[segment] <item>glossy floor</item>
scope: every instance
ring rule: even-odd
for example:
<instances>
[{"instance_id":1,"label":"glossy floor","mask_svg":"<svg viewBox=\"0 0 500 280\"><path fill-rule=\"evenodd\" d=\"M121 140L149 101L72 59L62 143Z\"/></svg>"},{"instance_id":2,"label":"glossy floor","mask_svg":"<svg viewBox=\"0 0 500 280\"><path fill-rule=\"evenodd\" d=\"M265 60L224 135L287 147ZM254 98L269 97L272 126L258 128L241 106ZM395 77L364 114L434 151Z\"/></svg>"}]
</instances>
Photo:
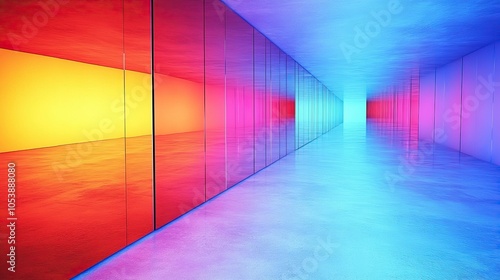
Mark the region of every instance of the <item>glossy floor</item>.
<instances>
[{"instance_id":1,"label":"glossy floor","mask_svg":"<svg viewBox=\"0 0 500 280\"><path fill-rule=\"evenodd\" d=\"M362 127L338 127L314 142L281 160L188 214L100 264L76 279L343 279L500 279L500 167L473 158L448 149L412 140L406 129L396 130L370 124L366 130Z\"/></svg>"}]
</instances>

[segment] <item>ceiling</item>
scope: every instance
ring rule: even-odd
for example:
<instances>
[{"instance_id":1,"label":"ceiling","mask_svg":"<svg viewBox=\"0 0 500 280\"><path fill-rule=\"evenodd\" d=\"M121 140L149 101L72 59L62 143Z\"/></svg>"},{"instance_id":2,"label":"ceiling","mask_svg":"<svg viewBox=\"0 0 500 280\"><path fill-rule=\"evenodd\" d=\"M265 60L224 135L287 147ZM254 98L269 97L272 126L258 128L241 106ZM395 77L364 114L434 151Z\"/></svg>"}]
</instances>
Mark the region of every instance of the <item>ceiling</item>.
<instances>
[{"instance_id":1,"label":"ceiling","mask_svg":"<svg viewBox=\"0 0 500 280\"><path fill-rule=\"evenodd\" d=\"M233 9L306 68L321 81L342 98L361 98L375 94L385 87L409 78L412 72L424 74L433 68L441 66L492 42L500 40L500 0L471 0L467 1L433 0L414 1L404 0L349 0L223 0ZM35 20L35 15L41 11L37 0L0 1L0 47L89 63L144 72L149 72L150 58L150 37L149 0L69 1L63 5L38 28L27 28L26 20ZM177 76L199 73L203 62L196 58L201 56L203 41L202 26L203 1L196 0L178 1L157 1L155 12L156 37L155 44L157 67L156 72ZM192 31L182 41L178 36ZM125 64L122 56L124 50L127 54ZM366 35L366 28L373 34Z\"/></svg>"},{"instance_id":2,"label":"ceiling","mask_svg":"<svg viewBox=\"0 0 500 280\"><path fill-rule=\"evenodd\" d=\"M460 1L444 0L402 1L386 0L256 0L251 1L235 0L222 0L301 64L327 86L343 98L363 98L375 94L387 86L409 78L412 72L423 75L435 68L446 64L486 45L500 39L500 0L480 0Z\"/></svg>"}]
</instances>

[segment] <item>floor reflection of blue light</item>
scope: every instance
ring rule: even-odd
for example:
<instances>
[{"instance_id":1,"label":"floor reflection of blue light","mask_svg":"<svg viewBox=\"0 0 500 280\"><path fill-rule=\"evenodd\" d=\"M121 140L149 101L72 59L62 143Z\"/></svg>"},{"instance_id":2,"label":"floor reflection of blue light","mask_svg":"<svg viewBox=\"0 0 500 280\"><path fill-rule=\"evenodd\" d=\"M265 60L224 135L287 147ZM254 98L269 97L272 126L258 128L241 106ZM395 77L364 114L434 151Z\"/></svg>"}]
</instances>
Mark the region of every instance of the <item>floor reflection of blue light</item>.
<instances>
[{"instance_id":1,"label":"floor reflection of blue light","mask_svg":"<svg viewBox=\"0 0 500 280\"><path fill-rule=\"evenodd\" d=\"M500 279L500 167L473 158L445 148L409 140L393 129L377 129L371 123L360 129L339 127L247 180L181 219L140 242L77 279L115 279L124 275L132 279L382 279L475 279Z\"/></svg>"}]
</instances>

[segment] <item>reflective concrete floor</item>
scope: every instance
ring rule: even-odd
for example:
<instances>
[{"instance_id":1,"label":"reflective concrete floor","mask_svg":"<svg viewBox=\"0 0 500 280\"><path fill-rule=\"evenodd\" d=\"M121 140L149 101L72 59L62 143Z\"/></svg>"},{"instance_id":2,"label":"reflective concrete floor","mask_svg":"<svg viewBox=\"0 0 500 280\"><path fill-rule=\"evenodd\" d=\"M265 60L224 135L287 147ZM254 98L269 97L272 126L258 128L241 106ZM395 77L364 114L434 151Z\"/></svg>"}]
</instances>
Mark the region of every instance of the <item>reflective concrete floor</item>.
<instances>
[{"instance_id":1,"label":"reflective concrete floor","mask_svg":"<svg viewBox=\"0 0 500 280\"><path fill-rule=\"evenodd\" d=\"M339 127L231 189L173 223L150 235L83 274L76 279L202 279L206 280L239 279L329 279L500 279L500 167L473 158L445 148L411 140L405 131L383 128L370 124L366 130L362 127Z\"/></svg>"}]
</instances>

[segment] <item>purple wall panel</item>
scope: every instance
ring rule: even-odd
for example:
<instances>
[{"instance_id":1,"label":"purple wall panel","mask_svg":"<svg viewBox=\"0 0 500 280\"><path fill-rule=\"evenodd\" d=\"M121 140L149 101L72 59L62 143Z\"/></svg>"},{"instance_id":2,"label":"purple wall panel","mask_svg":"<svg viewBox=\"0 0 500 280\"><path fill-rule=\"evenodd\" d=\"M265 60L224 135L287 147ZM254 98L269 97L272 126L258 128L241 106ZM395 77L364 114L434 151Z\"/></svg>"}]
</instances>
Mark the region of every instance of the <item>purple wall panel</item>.
<instances>
[{"instance_id":1,"label":"purple wall panel","mask_svg":"<svg viewBox=\"0 0 500 280\"><path fill-rule=\"evenodd\" d=\"M491 161L491 144L492 122L492 113L493 93L483 85L488 80L488 76L492 75L494 70L494 45L490 45L464 57L463 66L462 103L461 118L462 122L461 131L461 151L468 154L487 161ZM454 111L454 116L459 114Z\"/></svg>"},{"instance_id":2,"label":"purple wall panel","mask_svg":"<svg viewBox=\"0 0 500 280\"><path fill-rule=\"evenodd\" d=\"M254 173L254 116L253 112L254 108L253 103L254 99L253 92L253 28L233 12L227 9L226 14L226 130L227 152L227 185L229 188Z\"/></svg>"},{"instance_id":3,"label":"purple wall panel","mask_svg":"<svg viewBox=\"0 0 500 280\"><path fill-rule=\"evenodd\" d=\"M424 76L420 80L420 93L419 120L419 138L428 141L433 141L434 137L434 119L435 111L434 113L435 99L435 70L433 72Z\"/></svg>"},{"instance_id":4,"label":"purple wall panel","mask_svg":"<svg viewBox=\"0 0 500 280\"><path fill-rule=\"evenodd\" d=\"M460 144L460 114L456 114L453 112L460 112L461 100L461 87L462 65L462 59L459 59L436 70L436 76L435 126L435 136L434 141L437 143L442 144L453 149L459 150Z\"/></svg>"},{"instance_id":5,"label":"purple wall panel","mask_svg":"<svg viewBox=\"0 0 500 280\"><path fill-rule=\"evenodd\" d=\"M500 81L500 42L495 43L495 67L492 79L494 85L490 85L490 89L492 90L494 96L493 111L493 129L492 142L493 146L492 155L492 159L493 163L500 165L500 85L498 84Z\"/></svg>"},{"instance_id":6,"label":"purple wall panel","mask_svg":"<svg viewBox=\"0 0 500 280\"><path fill-rule=\"evenodd\" d=\"M267 134L266 127L267 129L266 116L266 38L258 31L254 30L254 72L255 112L255 170L257 171L266 167L266 144Z\"/></svg>"}]
</instances>

